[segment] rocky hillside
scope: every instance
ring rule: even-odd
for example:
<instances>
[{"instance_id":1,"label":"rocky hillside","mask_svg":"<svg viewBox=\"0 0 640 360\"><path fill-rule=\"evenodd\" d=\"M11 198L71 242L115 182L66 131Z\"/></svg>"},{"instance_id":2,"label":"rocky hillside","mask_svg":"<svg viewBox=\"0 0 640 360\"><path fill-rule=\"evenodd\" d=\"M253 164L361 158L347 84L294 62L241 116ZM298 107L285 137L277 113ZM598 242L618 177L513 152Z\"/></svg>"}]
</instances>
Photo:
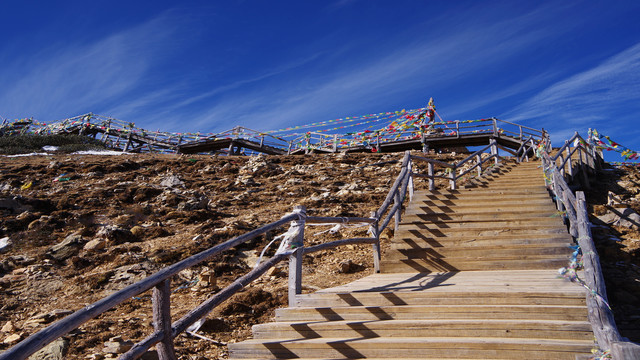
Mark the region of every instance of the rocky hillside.
<instances>
[{"instance_id":1,"label":"rocky hillside","mask_svg":"<svg viewBox=\"0 0 640 360\"><path fill-rule=\"evenodd\" d=\"M2 294L0 305L0 351L67 314L141 279L165 266L279 218L297 205L306 205L309 214L321 216L366 216L380 205L399 170L400 154L363 154L274 157L222 157L137 154L113 156L69 155L0 158L0 287ZM272 271L214 311L198 332L204 337L181 336L175 341L182 359L222 358L226 356L226 344L247 338L252 324L268 320L275 308L286 305L286 266ZM610 298L624 336L640 341L637 326L639 314L640 277L638 258L639 234L634 224L619 223L614 216L594 228L606 272ZM117 354L152 332L150 298L148 293L131 300L81 327L63 340L69 351L66 358L102 358L102 353ZM250 269L265 245L275 236L287 230L282 228L182 273L173 280L172 315L179 317ZM371 246L350 246L305 257L303 286L306 292L347 282L372 273ZM607 190L614 191L629 208L638 211L639 179L637 169L605 170L599 184L587 195L599 217L621 207L607 208ZM306 240L309 245L336 239L365 235L366 227L343 228L332 234L326 226L309 229ZM459 155L433 155L446 162L461 159ZM392 232L383 233L383 247ZM418 188L426 185L417 180Z\"/></svg>"}]
</instances>

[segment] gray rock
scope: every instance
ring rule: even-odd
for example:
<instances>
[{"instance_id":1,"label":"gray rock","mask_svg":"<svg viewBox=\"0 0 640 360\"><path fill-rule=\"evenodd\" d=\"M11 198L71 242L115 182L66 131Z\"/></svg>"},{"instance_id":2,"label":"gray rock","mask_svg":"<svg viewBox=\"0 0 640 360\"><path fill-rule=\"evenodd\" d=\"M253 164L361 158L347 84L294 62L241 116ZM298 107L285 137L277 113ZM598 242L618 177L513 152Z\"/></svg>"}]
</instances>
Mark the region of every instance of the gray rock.
<instances>
[{"instance_id":1,"label":"gray rock","mask_svg":"<svg viewBox=\"0 0 640 360\"><path fill-rule=\"evenodd\" d=\"M84 249L88 251L96 251L103 250L106 246L106 240L99 238L98 239L94 239L90 241L84 245Z\"/></svg>"},{"instance_id":2,"label":"gray rock","mask_svg":"<svg viewBox=\"0 0 640 360\"><path fill-rule=\"evenodd\" d=\"M3 237L5 238L0 238L0 253L6 252L7 251L11 248L12 242L11 242L9 237Z\"/></svg>"},{"instance_id":3,"label":"gray rock","mask_svg":"<svg viewBox=\"0 0 640 360\"><path fill-rule=\"evenodd\" d=\"M69 346L69 341L63 338L59 338L37 352L28 358L30 360L60 360L64 359L67 353Z\"/></svg>"},{"instance_id":4,"label":"gray rock","mask_svg":"<svg viewBox=\"0 0 640 360\"><path fill-rule=\"evenodd\" d=\"M135 242L139 240L130 230L120 228L117 226L110 225L102 227L98 232L97 236L106 238L114 244L120 244L128 242Z\"/></svg>"},{"instance_id":5,"label":"gray rock","mask_svg":"<svg viewBox=\"0 0 640 360\"><path fill-rule=\"evenodd\" d=\"M610 208L608 212L604 215L598 216L598 219L602 221L607 224L617 226L625 227L636 230L640 229L640 215L630 208Z\"/></svg>"},{"instance_id":6,"label":"gray rock","mask_svg":"<svg viewBox=\"0 0 640 360\"><path fill-rule=\"evenodd\" d=\"M128 339L127 341L123 340L121 336L111 337L107 342L104 343L105 346L103 350L104 352L109 353L121 354L124 353L133 347L134 343Z\"/></svg>"},{"instance_id":7,"label":"gray rock","mask_svg":"<svg viewBox=\"0 0 640 360\"><path fill-rule=\"evenodd\" d=\"M174 175L168 175L161 181L160 185L166 187L172 188L179 187L184 187L184 182Z\"/></svg>"},{"instance_id":8,"label":"gray rock","mask_svg":"<svg viewBox=\"0 0 640 360\"><path fill-rule=\"evenodd\" d=\"M60 243L53 246L48 250L47 255L55 260L62 261L76 255L83 246L84 242L82 235L73 234L68 236Z\"/></svg>"}]
</instances>

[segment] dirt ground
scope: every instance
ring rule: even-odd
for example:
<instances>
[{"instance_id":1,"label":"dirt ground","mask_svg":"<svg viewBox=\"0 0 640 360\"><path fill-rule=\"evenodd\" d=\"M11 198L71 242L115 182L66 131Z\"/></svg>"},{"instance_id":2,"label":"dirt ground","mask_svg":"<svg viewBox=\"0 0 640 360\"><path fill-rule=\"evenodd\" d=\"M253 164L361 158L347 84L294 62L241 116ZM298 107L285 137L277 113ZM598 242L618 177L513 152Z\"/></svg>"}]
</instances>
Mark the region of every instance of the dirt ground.
<instances>
[{"instance_id":1,"label":"dirt ground","mask_svg":"<svg viewBox=\"0 0 640 360\"><path fill-rule=\"evenodd\" d=\"M9 242L0 255L0 351L68 314L143 278L168 265L275 220L292 210L295 205L306 205L308 214L320 216L367 216L381 204L400 169L401 154L356 154L342 155L229 157L130 154L117 156L63 155L0 158L0 238ZM210 359L227 357L226 344L249 338L251 325L270 320L275 308L287 305L287 271L284 265L269 272L214 310L198 332L204 339L181 334L175 341L180 359ZM604 225L593 230L605 271L610 300L623 335L639 342L640 291L639 232L631 229ZM152 333L150 293L144 293L87 323L69 335L69 359L103 358L103 352L117 352ZM265 245L275 236L288 230L283 228L244 244L172 278L172 317L177 319L251 269ZM324 251L304 257L303 289L308 291L340 285L372 273L372 247L363 245ZM606 171L587 196L595 211L603 211L609 188L627 200L636 211L640 211L638 196L640 179L638 169L624 168L618 171ZM367 227L344 228L335 233L325 232L331 226L317 226L306 231L306 246L337 239L365 236ZM447 163L461 158L461 154L432 155ZM383 250L392 232L387 230L382 236ZM419 179L416 187L425 187L426 183ZM613 241L609 235L616 235L621 241ZM275 243L266 255L274 254Z\"/></svg>"}]
</instances>

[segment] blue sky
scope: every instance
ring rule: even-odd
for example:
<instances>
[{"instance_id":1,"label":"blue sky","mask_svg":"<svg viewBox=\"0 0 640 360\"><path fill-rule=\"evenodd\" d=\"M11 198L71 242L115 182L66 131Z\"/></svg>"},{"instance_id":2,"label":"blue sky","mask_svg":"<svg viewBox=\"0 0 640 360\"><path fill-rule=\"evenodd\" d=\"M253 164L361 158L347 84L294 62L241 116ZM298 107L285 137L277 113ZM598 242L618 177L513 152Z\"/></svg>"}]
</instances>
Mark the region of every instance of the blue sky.
<instances>
[{"instance_id":1,"label":"blue sky","mask_svg":"<svg viewBox=\"0 0 640 360\"><path fill-rule=\"evenodd\" d=\"M217 132L239 125L266 130L350 116L423 107L434 96L438 112L446 121L493 117L549 130L556 145L577 130L584 135L590 126L632 149L640 151L640 1L367 1L363 0L307 1L68 1L0 0L2 19L0 23L0 116L10 119L32 117L46 122L91 112L121 119L152 130Z\"/></svg>"}]
</instances>

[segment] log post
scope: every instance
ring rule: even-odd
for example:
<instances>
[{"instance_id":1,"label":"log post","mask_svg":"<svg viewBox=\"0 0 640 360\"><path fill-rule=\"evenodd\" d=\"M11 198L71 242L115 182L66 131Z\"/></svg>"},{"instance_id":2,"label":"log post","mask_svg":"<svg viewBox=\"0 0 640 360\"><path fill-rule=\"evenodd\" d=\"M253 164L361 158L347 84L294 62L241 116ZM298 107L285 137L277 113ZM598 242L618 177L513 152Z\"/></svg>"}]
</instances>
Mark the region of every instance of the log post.
<instances>
[{"instance_id":1,"label":"log post","mask_svg":"<svg viewBox=\"0 0 640 360\"><path fill-rule=\"evenodd\" d=\"M374 273L380 273L380 262L381 258L380 245L380 239L378 226L379 220L375 211L371 212L371 217L376 219L376 221L370 224L369 229L371 236L376 239L376 242L372 244L373 255L374 269Z\"/></svg>"},{"instance_id":2,"label":"log post","mask_svg":"<svg viewBox=\"0 0 640 360\"><path fill-rule=\"evenodd\" d=\"M407 176L409 176L408 190L409 192L409 201L411 202L413 198L414 192L414 184L412 166L412 161L410 157L409 158L407 169L408 169Z\"/></svg>"},{"instance_id":3,"label":"log post","mask_svg":"<svg viewBox=\"0 0 640 360\"><path fill-rule=\"evenodd\" d=\"M172 326L170 310L170 297L171 293L170 288L170 280L168 279L161 282L154 287L152 296L153 316L154 330L163 334L162 339L156 346L159 360L177 360L174 349L171 325Z\"/></svg>"},{"instance_id":4,"label":"log post","mask_svg":"<svg viewBox=\"0 0 640 360\"><path fill-rule=\"evenodd\" d=\"M498 156L498 148L495 139L493 139L491 145L491 154L494 155L494 164L497 165L498 165L499 161ZM495 118L494 121L495 123Z\"/></svg>"},{"instance_id":5,"label":"log post","mask_svg":"<svg viewBox=\"0 0 640 360\"><path fill-rule=\"evenodd\" d=\"M301 294L302 286L302 265L304 246L304 231L306 215L306 207L299 205L294 207L293 212L301 215L299 219L292 222L294 226L298 226L299 232L296 238L292 240L291 244L294 251L289 257L288 295L289 306L293 308L296 304L296 295Z\"/></svg>"},{"instance_id":6,"label":"log post","mask_svg":"<svg viewBox=\"0 0 640 360\"><path fill-rule=\"evenodd\" d=\"M583 191L577 191L576 196L577 204L576 208L578 227L578 242L581 248L583 254L584 272L585 281L592 293L587 295L588 317L599 346L603 349L611 349L614 342L622 341L622 338L617 329L613 315L608 306L608 300L603 276L599 260L595 246L593 242L585 197Z\"/></svg>"},{"instance_id":7,"label":"log post","mask_svg":"<svg viewBox=\"0 0 640 360\"><path fill-rule=\"evenodd\" d=\"M523 130L522 125L519 125L519 140L522 141L523 137Z\"/></svg>"},{"instance_id":8,"label":"log post","mask_svg":"<svg viewBox=\"0 0 640 360\"><path fill-rule=\"evenodd\" d=\"M568 196L566 192L562 192L562 198L565 205L566 203L565 209L569 223L569 233L575 238L579 237L576 224L577 218L576 211L574 207L575 204L570 203Z\"/></svg>"},{"instance_id":9,"label":"log post","mask_svg":"<svg viewBox=\"0 0 640 360\"><path fill-rule=\"evenodd\" d=\"M456 138L460 138L459 121L460 120L456 120L455 122L456 126Z\"/></svg>"},{"instance_id":10,"label":"log post","mask_svg":"<svg viewBox=\"0 0 640 360\"><path fill-rule=\"evenodd\" d=\"M476 154L477 167L477 171L478 175L476 176L481 177L482 175L482 161L481 156L479 153L477 156Z\"/></svg>"},{"instance_id":11,"label":"log post","mask_svg":"<svg viewBox=\"0 0 640 360\"><path fill-rule=\"evenodd\" d=\"M552 186L556 199L557 210L560 212L564 211L564 206L562 202L563 196L564 196L562 188L559 184L560 178L561 178L558 174L558 173L554 171L552 177L553 181L552 182Z\"/></svg>"},{"instance_id":12,"label":"log post","mask_svg":"<svg viewBox=\"0 0 640 360\"><path fill-rule=\"evenodd\" d=\"M566 182L570 183L573 179L574 176L572 163L571 154L569 147L569 143L568 140L565 140L565 153L567 157L567 163L568 177L568 181Z\"/></svg>"},{"instance_id":13,"label":"log post","mask_svg":"<svg viewBox=\"0 0 640 360\"><path fill-rule=\"evenodd\" d=\"M583 181L583 186L586 190L590 189L590 183L586 168L584 162L583 158L582 149L578 149L578 156L580 171ZM587 156L585 152L585 157Z\"/></svg>"},{"instance_id":14,"label":"log post","mask_svg":"<svg viewBox=\"0 0 640 360\"><path fill-rule=\"evenodd\" d=\"M338 139L338 135L336 134L334 134L333 145L333 152L336 153L337 151Z\"/></svg>"},{"instance_id":15,"label":"log post","mask_svg":"<svg viewBox=\"0 0 640 360\"><path fill-rule=\"evenodd\" d=\"M127 151L131 144L132 130L131 128L128 135L127 141L123 150L123 152L127 152Z\"/></svg>"},{"instance_id":16,"label":"log post","mask_svg":"<svg viewBox=\"0 0 640 360\"><path fill-rule=\"evenodd\" d=\"M434 191L435 190L434 171L434 167L433 163L429 162L428 165L428 173L429 185L429 189L430 191Z\"/></svg>"},{"instance_id":17,"label":"log post","mask_svg":"<svg viewBox=\"0 0 640 360\"><path fill-rule=\"evenodd\" d=\"M394 233L398 231L398 227L401 220L401 204L400 187L397 188L395 192L394 197L394 208L397 204L398 207L394 215L394 220L395 218L394 225Z\"/></svg>"},{"instance_id":18,"label":"log post","mask_svg":"<svg viewBox=\"0 0 640 360\"><path fill-rule=\"evenodd\" d=\"M450 168L451 171L449 175L450 181L450 188L451 190L455 190L457 189L456 182L456 167L452 168Z\"/></svg>"},{"instance_id":19,"label":"log post","mask_svg":"<svg viewBox=\"0 0 640 360\"><path fill-rule=\"evenodd\" d=\"M494 118L492 119L493 123L493 134L494 136L498 136L498 130L497 123L497 119Z\"/></svg>"}]
</instances>

